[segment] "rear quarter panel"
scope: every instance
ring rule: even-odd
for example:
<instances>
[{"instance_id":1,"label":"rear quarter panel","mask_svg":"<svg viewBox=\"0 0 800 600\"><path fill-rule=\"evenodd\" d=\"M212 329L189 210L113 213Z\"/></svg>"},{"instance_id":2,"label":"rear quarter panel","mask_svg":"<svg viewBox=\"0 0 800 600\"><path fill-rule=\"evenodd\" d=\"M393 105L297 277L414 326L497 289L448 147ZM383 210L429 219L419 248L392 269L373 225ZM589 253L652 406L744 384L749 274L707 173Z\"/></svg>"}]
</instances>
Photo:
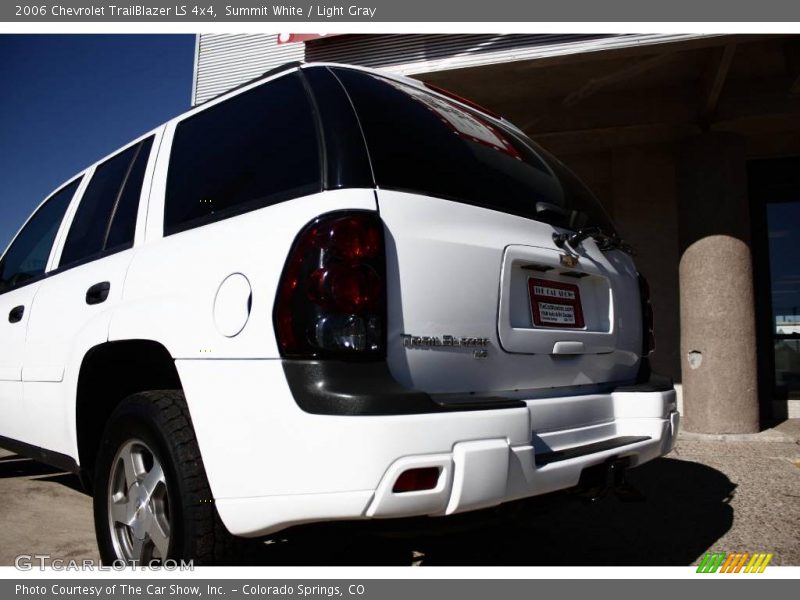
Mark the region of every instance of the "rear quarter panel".
<instances>
[{"instance_id":1,"label":"rear quarter panel","mask_svg":"<svg viewBox=\"0 0 800 600\"><path fill-rule=\"evenodd\" d=\"M302 227L321 214L342 209L376 210L374 190L350 189L325 192L288 201L159 239L150 239L136 254L129 269L125 285L124 303L114 314L110 330L110 340L149 339L162 343L175 359L279 358L272 320L272 311L278 283L292 243ZM241 273L249 280L252 293L251 311L246 325L238 335L228 338L217 330L213 315L215 298L221 283L233 273ZM158 227L163 221L163 188L159 193L154 190L155 199L148 216L148 237L156 237Z\"/></svg>"}]
</instances>

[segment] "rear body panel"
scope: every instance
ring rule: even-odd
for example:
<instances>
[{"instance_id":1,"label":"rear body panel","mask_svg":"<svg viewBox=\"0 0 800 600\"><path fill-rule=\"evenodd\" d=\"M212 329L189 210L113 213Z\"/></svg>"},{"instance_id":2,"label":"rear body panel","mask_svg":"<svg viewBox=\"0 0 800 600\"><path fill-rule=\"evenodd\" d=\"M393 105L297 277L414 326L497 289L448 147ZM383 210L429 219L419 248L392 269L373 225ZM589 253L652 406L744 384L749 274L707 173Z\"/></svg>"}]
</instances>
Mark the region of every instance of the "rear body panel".
<instances>
[{"instance_id":1,"label":"rear body panel","mask_svg":"<svg viewBox=\"0 0 800 600\"><path fill-rule=\"evenodd\" d=\"M564 253L552 243L553 226L528 219L442 199L385 190L378 191L379 212L386 225L389 313L387 358L393 374L404 386L433 393L534 393L552 388L632 381L636 378L641 344L638 285L631 258L618 251L601 253L592 242L586 243L575 267L564 267L559 260ZM578 285L586 323L584 328L534 327L528 284L529 278ZM485 357L476 358L476 347L410 347L403 343L403 335L437 337L443 336L488 338ZM559 342L579 342L568 355L558 353ZM532 265L549 268L544 272L524 269ZM587 275L576 279L563 273Z\"/></svg>"},{"instance_id":2,"label":"rear body panel","mask_svg":"<svg viewBox=\"0 0 800 600\"><path fill-rule=\"evenodd\" d=\"M429 393L491 395L527 399L557 390L635 381L643 342L638 276L630 256L618 249L600 249L593 238L560 248L553 235L592 226L614 236L613 226L594 197L566 168L511 125L421 85L336 66L329 70L347 91L361 127L377 190L378 209L386 229L388 319L387 358L392 375L404 386Z\"/></svg>"}]
</instances>

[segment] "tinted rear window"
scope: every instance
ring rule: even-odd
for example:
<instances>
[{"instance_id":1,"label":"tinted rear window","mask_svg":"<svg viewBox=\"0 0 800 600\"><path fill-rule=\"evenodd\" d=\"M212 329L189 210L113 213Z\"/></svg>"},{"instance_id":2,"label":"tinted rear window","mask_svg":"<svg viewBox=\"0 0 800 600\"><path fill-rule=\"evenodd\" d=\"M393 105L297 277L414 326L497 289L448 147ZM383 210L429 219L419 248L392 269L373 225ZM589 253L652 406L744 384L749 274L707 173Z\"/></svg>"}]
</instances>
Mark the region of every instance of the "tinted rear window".
<instances>
[{"instance_id":1,"label":"tinted rear window","mask_svg":"<svg viewBox=\"0 0 800 600\"><path fill-rule=\"evenodd\" d=\"M164 224L165 233L169 234L289 199L321 191L322 185L319 138L312 108L304 87L296 72L276 79L190 117L177 126L173 143L167 185Z\"/></svg>"},{"instance_id":2,"label":"tinted rear window","mask_svg":"<svg viewBox=\"0 0 800 600\"><path fill-rule=\"evenodd\" d=\"M112 221L108 231L108 235L105 245L106 252L133 246L139 204L145 173L153 142L152 136L142 142L129 172L124 186Z\"/></svg>"},{"instance_id":3,"label":"tinted rear window","mask_svg":"<svg viewBox=\"0 0 800 600\"><path fill-rule=\"evenodd\" d=\"M613 230L607 216L591 193L561 164L520 133L446 99L417 88L367 73L346 69L334 70L347 88L361 121L378 186L436 196L548 222L561 226L575 228L597 224L610 234Z\"/></svg>"},{"instance_id":4,"label":"tinted rear window","mask_svg":"<svg viewBox=\"0 0 800 600\"><path fill-rule=\"evenodd\" d=\"M70 227L60 261L60 266L72 265L90 258L129 248L133 245L137 213L145 169L152 144L153 138L149 138L118 154L98 166L84 193Z\"/></svg>"}]
</instances>

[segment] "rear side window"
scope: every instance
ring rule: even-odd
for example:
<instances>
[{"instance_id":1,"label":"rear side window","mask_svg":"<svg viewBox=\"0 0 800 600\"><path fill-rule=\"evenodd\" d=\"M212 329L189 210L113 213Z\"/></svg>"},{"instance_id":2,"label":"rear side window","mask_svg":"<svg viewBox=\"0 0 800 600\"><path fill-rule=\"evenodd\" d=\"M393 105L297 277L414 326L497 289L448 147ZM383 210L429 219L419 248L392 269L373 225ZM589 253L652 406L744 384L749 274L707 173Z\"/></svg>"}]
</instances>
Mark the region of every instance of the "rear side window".
<instances>
[{"instance_id":1,"label":"rear side window","mask_svg":"<svg viewBox=\"0 0 800 600\"><path fill-rule=\"evenodd\" d=\"M0 293L17 286L44 274L48 258L57 232L69 204L80 182L80 178L61 189L43 204L31 218L8 249L0 262Z\"/></svg>"},{"instance_id":2,"label":"rear side window","mask_svg":"<svg viewBox=\"0 0 800 600\"><path fill-rule=\"evenodd\" d=\"M319 137L311 104L299 74L292 73L260 86L184 120L176 128L171 155L165 202L164 230L166 235L286 200L322 190Z\"/></svg>"},{"instance_id":3,"label":"rear side window","mask_svg":"<svg viewBox=\"0 0 800 600\"><path fill-rule=\"evenodd\" d=\"M376 181L379 187L435 196L574 228L597 224L610 234L614 232L605 213L589 191L562 165L517 131L442 97L418 88L368 73L346 69L334 69L350 94L364 131Z\"/></svg>"},{"instance_id":4,"label":"rear side window","mask_svg":"<svg viewBox=\"0 0 800 600\"><path fill-rule=\"evenodd\" d=\"M84 193L70 227L60 261L59 266L68 266L96 257L132 247L134 239L137 213L144 175L153 140L151 137L125 150L98 166Z\"/></svg>"}]
</instances>

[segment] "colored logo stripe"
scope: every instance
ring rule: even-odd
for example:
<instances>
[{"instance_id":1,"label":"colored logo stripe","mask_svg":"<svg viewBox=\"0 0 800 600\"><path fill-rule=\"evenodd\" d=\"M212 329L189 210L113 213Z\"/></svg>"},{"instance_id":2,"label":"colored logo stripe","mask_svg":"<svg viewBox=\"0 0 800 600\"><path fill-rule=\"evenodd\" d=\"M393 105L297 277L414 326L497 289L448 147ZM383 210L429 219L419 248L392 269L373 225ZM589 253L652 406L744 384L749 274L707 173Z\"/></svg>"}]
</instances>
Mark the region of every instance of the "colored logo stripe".
<instances>
[{"instance_id":1,"label":"colored logo stripe","mask_svg":"<svg viewBox=\"0 0 800 600\"><path fill-rule=\"evenodd\" d=\"M696 571L699 573L715 573L727 555L724 553L707 553Z\"/></svg>"},{"instance_id":2,"label":"colored logo stripe","mask_svg":"<svg viewBox=\"0 0 800 600\"><path fill-rule=\"evenodd\" d=\"M761 554L754 554L753 557L744 572L751 573L762 573L774 555L772 554L759 553Z\"/></svg>"},{"instance_id":3,"label":"colored logo stripe","mask_svg":"<svg viewBox=\"0 0 800 600\"><path fill-rule=\"evenodd\" d=\"M697 573L715 573L718 571L721 573L763 573L773 557L773 553L755 553L751 555L750 553L706 553L696 570Z\"/></svg>"}]
</instances>

